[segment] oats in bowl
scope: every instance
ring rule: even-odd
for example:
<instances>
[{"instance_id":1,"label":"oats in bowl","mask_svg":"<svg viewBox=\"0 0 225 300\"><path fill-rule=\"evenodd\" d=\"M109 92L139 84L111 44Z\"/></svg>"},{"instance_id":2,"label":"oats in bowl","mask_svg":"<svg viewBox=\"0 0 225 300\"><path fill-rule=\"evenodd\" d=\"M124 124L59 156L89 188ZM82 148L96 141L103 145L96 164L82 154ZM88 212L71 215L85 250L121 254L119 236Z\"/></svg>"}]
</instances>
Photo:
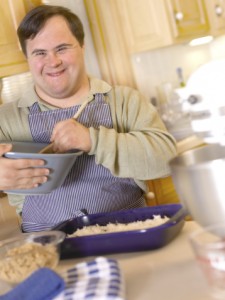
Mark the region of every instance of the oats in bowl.
<instances>
[{"instance_id":1,"label":"oats in bowl","mask_svg":"<svg viewBox=\"0 0 225 300\"><path fill-rule=\"evenodd\" d=\"M46 267L54 269L57 265L59 260L60 254L60 243L64 240L65 236L64 232L54 231L48 231L44 232L41 232L29 234L25 234L21 238L21 236L3 241L0 246L0 279L13 284L17 284L25 279L35 271L42 267Z\"/></svg>"},{"instance_id":2,"label":"oats in bowl","mask_svg":"<svg viewBox=\"0 0 225 300\"><path fill-rule=\"evenodd\" d=\"M143 221L141 220L124 224L122 223L109 223L103 226L97 224L90 226L85 226L81 229L77 229L74 233L68 236L69 237L76 237L92 235L116 232L120 232L134 230L139 230L152 228L163 224L170 219L166 216L162 217L159 215L153 215L153 219L147 219Z\"/></svg>"}]
</instances>

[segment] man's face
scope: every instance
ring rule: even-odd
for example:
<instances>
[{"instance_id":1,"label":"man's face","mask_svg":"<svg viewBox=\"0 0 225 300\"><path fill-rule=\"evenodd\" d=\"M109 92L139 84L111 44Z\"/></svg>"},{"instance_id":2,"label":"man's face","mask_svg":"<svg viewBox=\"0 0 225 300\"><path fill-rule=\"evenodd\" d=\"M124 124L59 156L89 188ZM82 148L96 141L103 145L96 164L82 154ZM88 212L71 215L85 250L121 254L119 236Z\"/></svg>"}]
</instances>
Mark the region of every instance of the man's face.
<instances>
[{"instance_id":1,"label":"man's face","mask_svg":"<svg viewBox=\"0 0 225 300\"><path fill-rule=\"evenodd\" d=\"M35 84L36 90L40 97L45 100L45 96L58 99L64 99L72 96L79 90L82 80L85 75L84 54L84 47L79 46L79 43L70 30L65 20L59 16L55 16L48 20L43 29L38 33L34 39L27 40L26 48L27 50L27 58L31 73L32 73Z\"/></svg>"}]
</instances>

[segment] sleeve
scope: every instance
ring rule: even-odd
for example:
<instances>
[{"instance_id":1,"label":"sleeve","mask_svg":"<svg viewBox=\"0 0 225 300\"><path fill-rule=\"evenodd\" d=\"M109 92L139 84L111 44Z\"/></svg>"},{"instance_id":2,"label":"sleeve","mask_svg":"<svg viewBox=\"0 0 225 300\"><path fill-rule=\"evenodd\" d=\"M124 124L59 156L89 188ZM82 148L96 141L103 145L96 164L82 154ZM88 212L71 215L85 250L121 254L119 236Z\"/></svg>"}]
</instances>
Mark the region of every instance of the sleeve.
<instances>
[{"instance_id":1,"label":"sleeve","mask_svg":"<svg viewBox=\"0 0 225 300\"><path fill-rule=\"evenodd\" d=\"M18 101L14 101L12 102L6 103L2 105L1 104L0 115L0 141L32 141L32 137L29 128L28 117L29 109L27 108L19 108L18 105Z\"/></svg>"},{"instance_id":2,"label":"sleeve","mask_svg":"<svg viewBox=\"0 0 225 300\"><path fill-rule=\"evenodd\" d=\"M118 87L114 89L108 94L107 99L111 109L113 124L113 128L111 129L101 126L97 129L91 127L90 132L92 143L92 148L89 154L95 156L96 163L100 164L109 169L114 176L132 178L139 180L149 180L164 177L169 175L170 171L168 163L176 154L176 142L172 135L169 134L154 106L137 91L129 88Z\"/></svg>"}]
</instances>

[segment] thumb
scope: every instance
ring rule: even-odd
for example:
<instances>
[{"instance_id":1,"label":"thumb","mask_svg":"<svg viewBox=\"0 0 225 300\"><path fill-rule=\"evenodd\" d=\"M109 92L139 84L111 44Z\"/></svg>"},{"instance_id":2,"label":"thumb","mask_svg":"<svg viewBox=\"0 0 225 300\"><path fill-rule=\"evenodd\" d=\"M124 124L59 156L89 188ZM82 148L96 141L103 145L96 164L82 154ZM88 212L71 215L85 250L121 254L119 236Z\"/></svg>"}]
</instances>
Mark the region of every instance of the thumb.
<instances>
[{"instance_id":1,"label":"thumb","mask_svg":"<svg viewBox=\"0 0 225 300\"><path fill-rule=\"evenodd\" d=\"M0 144L0 156L1 156L12 149L12 145L10 144Z\"/></svg>"}]
</instances>

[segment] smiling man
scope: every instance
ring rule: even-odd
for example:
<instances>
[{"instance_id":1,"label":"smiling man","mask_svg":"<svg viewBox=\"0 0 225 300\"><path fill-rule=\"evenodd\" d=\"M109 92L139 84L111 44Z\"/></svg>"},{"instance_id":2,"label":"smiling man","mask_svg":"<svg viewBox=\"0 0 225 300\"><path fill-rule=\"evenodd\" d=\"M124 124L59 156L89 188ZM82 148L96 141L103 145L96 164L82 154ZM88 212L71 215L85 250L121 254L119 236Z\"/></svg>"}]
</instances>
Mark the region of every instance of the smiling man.
<instances>
[{"instance_id":1,"label":"smiling man","mask_svg":"<svg viewBox=\"0 0 225 300\"><path fill-rule=\"evenodd\" d=\"M58 107L69 107L80 103L81 99L87 95L89 91L89 81L86 73L84 59L84 48L83 39L78 41L68 27L68 25L64 18L60 16L55 16L46 21L45 27L40 30L34 39L28 39L26 42L26 53L29 66L35 82L36 91L40 98L49 103ZM56 31L58 35L54 35ZM20 28L18 32L20 35Z\"/></svg>"},{"instance_id":2,"label":"smiling man","mask_svg":"<svg viewBox=\"0 0 225 300\"><path fill-rule=\"evenodd\" d=\"M34 83L25 90L21 98L0 107L0 141L28 141L48 143L52 141L54 152L65 152L75 148L84 152L77 160L66 179L63 185L47 195L9 195L10 204L16 206L18 214L22 214L22 227L24 231L36 231L48 229L65 220L78 216L84 207L89 213L106 212L145 206L146 180L163 177L170 174L168 162L176 153L175 139L168 133L156 110L138 91L128 87L117 86L113 87L102 80L88 76L85 67L84 51L85 51L83 27L78 17L65 7L44 5L31 10L22 21L18 29L18 34L22 49L27 59ZM18 160L16 164L2 156L0 160L0 189L29 188L38 184L43 184L47 179L50 170L34 168L44 162L28 160ZM78 118L74 121L73 116L80 108L83 103L88 103ZM5 153L8 146L0 146L0 156Z\"/></svg>"}]
</instances>

